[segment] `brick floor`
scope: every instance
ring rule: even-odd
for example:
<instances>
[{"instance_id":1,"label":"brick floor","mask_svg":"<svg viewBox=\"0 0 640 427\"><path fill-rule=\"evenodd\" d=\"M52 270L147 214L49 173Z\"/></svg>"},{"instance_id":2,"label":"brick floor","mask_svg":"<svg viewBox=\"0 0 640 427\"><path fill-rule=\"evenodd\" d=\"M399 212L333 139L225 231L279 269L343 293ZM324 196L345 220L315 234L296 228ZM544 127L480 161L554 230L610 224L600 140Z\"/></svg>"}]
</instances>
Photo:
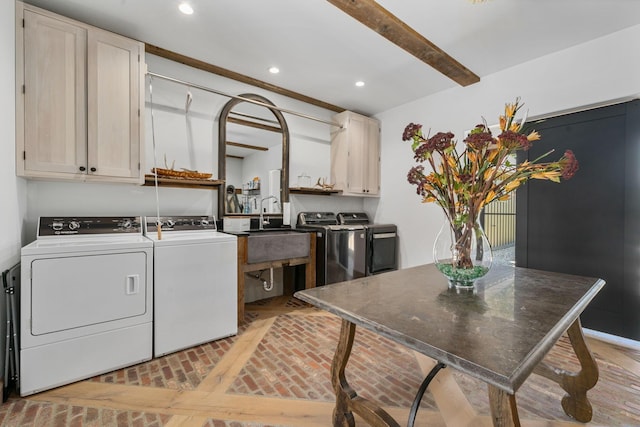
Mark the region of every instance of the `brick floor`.
<instances>
[{"instance_id":1,"label":"brick floor","mask_svg":"<svg viewBox=\"0 0 640 427\"><path fill-rule=\"evenodd\" d=\"M242 362L236 364L238 375L230 377L228 389L217 392L230 396L245 397L287 399L314 401L324 404L334 400L329 374L331 362L338 339L340 323L337 318L310 308L294 298L283 301L267 300L247 306L246 321L236 336L205 344L87 380L92 383L117 384L140 388L129 393L138 393L154 388L175 389L182 400L199 386L249 329L261 332L243 354ZM412 352L376 334L359 328L356 333L352 354L346 371L347 379L359 395L389 407L408 408L422 380L416 358ZM90 426L119 426L161 427L181 424L182 420L172 420L172 415L163 413L166 406L156 405L157 410L145 412L114 409L109 406L109 393L100 388L95 407L73 405L73 397L63 403L46 402L46 398L14 396L0 407L0 426L33 427ZM604 352L601 358L595 350L600 370L600 381L588 395L594 407L593 424L604 426L640 426L640 352L602 344L598 347ZM544 420L559 420L564 425L574 425L561 409L560 402L563 392L557 385L537 375L532 375L518 391L517 398L521 418L557 425ZM455 382L477 414L486 416L489 412L486 385L463 374L453 373ZM256 421L240 421L221 416L217 418L207 415L191 420L188 427L305 427L304 424L290 425L260 423L259 414ZM577 361L565 337L546 356L554 364L575 371ZM433 412L438 410L433 397L427 390L421 407ZM283 400L282 407L284 412L292 400ZM266 321L254 324L259 318ZM278 314L278 305L283 311Z\"/></svg>"},{"instance_id":2,"label":"brick floor","mask_svg":"<svg viewBox=\"0 0 640 427\"><path fill-rule=\"evenodd\" d=\"M217 363L231 347L235 341L235 337L230 337L201 345L185 350L167 355L127 368L101 375L92 379L93 381L129 385L159 387L173 389L195 389Z\"/></svg>"},{"instance_id":3,"label":"brick floor","mask_svg":"<svg viewBox=\"0 0 640 427\"><path fill-rule=\"evenodd\" d=\"M0 426L20 426L57 427L65 426L76 427L119 427L123 426L144 427L163 427L172 416L130 411L123 411L66 405L31 402L25 399L12 398L0 407Z\"/></svg>"},{"instance_id":4,"label":"brick floor","mask_svg":"<svg viewBox=\"0 0 640 427\"><path fill-rule=\"evenodd\" d=\"M247 364L229 390L233 393L330 401L335 399L329 376L331 363L339 335L340 323L337 318L320 316L280 315ZM347 370L347 378L359 395L390 406L409 407L423 378L417 375L419 368L412 354L407 350L378 335L358 328ZM423 399L423 407L436 408L428 392Z\"/></svg>"}]
</instances>

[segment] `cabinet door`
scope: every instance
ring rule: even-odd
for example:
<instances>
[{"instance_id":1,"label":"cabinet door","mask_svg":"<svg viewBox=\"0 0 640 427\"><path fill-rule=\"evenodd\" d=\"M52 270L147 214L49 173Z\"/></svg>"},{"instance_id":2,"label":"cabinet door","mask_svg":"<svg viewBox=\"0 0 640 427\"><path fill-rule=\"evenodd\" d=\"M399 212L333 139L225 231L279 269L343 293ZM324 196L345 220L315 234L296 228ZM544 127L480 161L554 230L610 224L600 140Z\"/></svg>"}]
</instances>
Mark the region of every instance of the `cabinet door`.
<instances>
[{"instance_id":1,"label":"cabinet door","mask_svg":"<svg viewBox=\"0 0 640 427\"><path fill-rule=\"evenodd\" d=\"M348 162L348 180L349 192L357 194L370 195L377 195L379 192L380 168L379 163L379 127L377 121L361 116L352 115L349 120L348 131L348 143L349 147Z\"/></svg>"},{"instance_id":2,"label":"cabinet door","mask_svg":"<svg viewBox=\"0 0 640 427\"><path fill-rule=\"evenodd\" d=\"M366 151L368 142L367 133L367 123L364 117L352 115L349 119L347 132L348 144L347 181L348 191L352 193L362 194L366 194Z\"/></svg>"},{"instance_id":3,"label":"cabinet door","mask_svg":"<svg viewBox=\"0 0 640 427\"><path fill-rule=\"evenodd\" d=\"M366 194L371 195L378 195L380 187L380 128L378 122L374 120L368 120L366 124L366 141L364 154L365 182L365 186Z\"/></svg>"},{"instance_id":4,"label":"cabinet door","mask_svg":"<svg viewBox=\"0 0 640 427\"><path fill-rule=\"evenodd\" d=\"M143 50L141 43L110 33L98 30L91 30L88 36L88 156L88 179L106 177L124 178L123 181L137 182L142 175L140 169L141 150L140 111L141 74L140 60Z\"/></svg>"},{"instance_id":5,"label":"cabinet door","mask_svg":"<svg viewBox=\"0 0 640 427\"><path fill-rule=\"evenodd\" d=\"M24 176L56 176L57 173L82 175L81 168L86 168L86 139L85 62L86 31L67 22L27 10L24 10L25 25L24 38L24 115L26 124L24 128Z\"/></svg>"},{"instance_id":6,"label":"cabinet door","mask_svg":"<svg viewBox=\"0 0 640 427\"><path fill-rule=\"evenodd\" d=\"M343 125L342 129L332 128L331 137L331 179L337 189L342 190L344 195L378 196L380 188L380 126L377 120L346 111L333 116L334 121Z\"/></svg>"}]
</instances>

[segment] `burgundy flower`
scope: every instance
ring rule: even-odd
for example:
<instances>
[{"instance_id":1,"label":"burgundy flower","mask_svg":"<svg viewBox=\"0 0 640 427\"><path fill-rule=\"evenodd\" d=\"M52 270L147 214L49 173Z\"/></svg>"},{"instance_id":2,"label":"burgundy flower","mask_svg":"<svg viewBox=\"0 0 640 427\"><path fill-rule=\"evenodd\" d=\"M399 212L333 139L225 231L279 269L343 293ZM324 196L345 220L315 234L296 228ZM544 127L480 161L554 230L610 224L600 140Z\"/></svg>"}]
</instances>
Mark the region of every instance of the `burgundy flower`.
<instances>
[{"instance_id":1,"label":"burgundy flower","mask_svg":"<svg viewBox=\"0 0 640 427\"><path fill-rule=\"evenodd\" d=\"M431 152L432 151L428 149L428 145L423 143L416 148L414 152L414 159L419 162L425 161L428 157L428 156Z\"/></svg>"},{"instance_id":2,"label":"burgundy flower","mask_svg":"<svg viewBox=\"0 0 640 427\"><path fill-rule=\"evenodd\" d=\"M407 141L411 140L415 137L413 136L419 135L422 127L422 125L418 124L411 123L406 126L406 127L403 133L402 141Z\"/></svg>"},{"instance_id":3,"label":"burgundy flower","mask_svg":"<svg viewBox=\"0 0 640 427\"><path fill-rule=\"evenodd\" d=\"M471 148L479 151L485 148L489 145L494 141L492 136L490 132L481 131L481 132L472 133L465 138L464 142ZM475 128L477 129L483 125L479 125Z\"/></svg>"},{"instance_id":4,"label":"burgundy flower","mask_svg":"<svg viewBox=\"0 0 640 427\"><path fill-rule=\"evenodd\" d=\"M458 175L458 179L461 183L465 184L470 183L474 180L474 176L472 174L468 173L462 173Z\"/></svg>"},{"instance_id":5,"label":"burgundy flower","mask_svg":"<svg viewBox=\"0 0 640 427\"><path fill-rule=\"evenodd\" d=\"M574 154L571 150L566 150L563 157L560 161L562 168L561 174L562 178L566 180L572 178L579 169L579 164Z\"/></svg>"},{"instance_id":6,"label":"burgundy flower","mask_svg":"<svg viewBox=\"0 0 640 427\"><path fill-rule=\"evenodd\" d=\"M415 166L411 168L407 175L407 179L410 184L416 185L417 189L417 194L424 197L426 194L424 187L425 182L426 184L426 177L423 172L424 172L424 167L420 165L419 166Z\"/></svg>"},{"instance_id":7,"label":"burgundy flower","mask_svg":"<svg viewBox=\"0 0 640 427\"><path fill-rule=\"evenodd\" d=\"M509 148L520 148L526 151L531 147L531 141L528 140L526 136L510 130L507 130L498 136L498 138L503 146Z\"/></svg>"},{"instance_id":8,"label":"burgundy flower","mask_svg":"<svg viewBox=\"0 0 640 427\"><path fill-rule=\"evenodd\" d=\"M426 144L429 148L430 151L442 151L444 150L453 144L453 139L455 135L450 132L439 132L427 140Z\"/></svg>"}]
</instances>

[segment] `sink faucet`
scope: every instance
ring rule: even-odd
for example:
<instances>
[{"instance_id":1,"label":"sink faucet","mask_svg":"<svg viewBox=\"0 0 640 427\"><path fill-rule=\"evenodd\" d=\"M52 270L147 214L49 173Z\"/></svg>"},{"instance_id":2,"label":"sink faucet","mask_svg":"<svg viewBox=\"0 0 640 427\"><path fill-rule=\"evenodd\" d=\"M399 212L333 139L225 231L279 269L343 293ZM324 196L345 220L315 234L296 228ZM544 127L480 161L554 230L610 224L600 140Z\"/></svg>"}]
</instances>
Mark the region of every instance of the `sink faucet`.
<instances>
[{"instance_id":1,"label":"sink faucet","mask_svg":"<svg viewBox=\"0 0 640 427\"><path fill-rule=\"evenodd\" d=\"M270 199L274 199L274 203L278 202L276 196L272 196L274 195L261 199L260 204L260 212L259 225L259 229L262 230L264 229L263 212L263 202L266 200Z\"/></svg>"}]
</instances>

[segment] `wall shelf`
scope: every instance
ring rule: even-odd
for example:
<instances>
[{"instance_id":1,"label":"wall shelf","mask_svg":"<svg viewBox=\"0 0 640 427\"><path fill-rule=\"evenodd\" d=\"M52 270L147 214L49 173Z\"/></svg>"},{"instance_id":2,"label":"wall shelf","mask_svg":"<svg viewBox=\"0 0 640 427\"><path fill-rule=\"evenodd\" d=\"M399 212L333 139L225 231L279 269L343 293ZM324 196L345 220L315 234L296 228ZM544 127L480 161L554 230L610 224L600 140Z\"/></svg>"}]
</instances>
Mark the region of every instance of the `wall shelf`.
<instances>
[{"instance_id":1,"label":"wall shelf","mask_svg":"<svg viewBox=\"0 0 640 427\"><path fill-rule=\"evenodd\" d=\"M219 187L224 184L224 181L220 180L189 179L158 177L158 187L171 187L190 188L199 189L218 190ZM155 175L146 174L145 179L144 186L155 186Z\"/></svg>"},{"instance_id":2,"label":"wall shelf","mask_svg":"<svg viewBox=\"0 0 640 427\"><path fill-rule=\"evenodd\" d=\"M295 194L318 195L326 195L337 194L342 193L342 190L327 190L319 188L299 187L290 187L289 190L290 194Z\"/></svg>"}]
</instances>

